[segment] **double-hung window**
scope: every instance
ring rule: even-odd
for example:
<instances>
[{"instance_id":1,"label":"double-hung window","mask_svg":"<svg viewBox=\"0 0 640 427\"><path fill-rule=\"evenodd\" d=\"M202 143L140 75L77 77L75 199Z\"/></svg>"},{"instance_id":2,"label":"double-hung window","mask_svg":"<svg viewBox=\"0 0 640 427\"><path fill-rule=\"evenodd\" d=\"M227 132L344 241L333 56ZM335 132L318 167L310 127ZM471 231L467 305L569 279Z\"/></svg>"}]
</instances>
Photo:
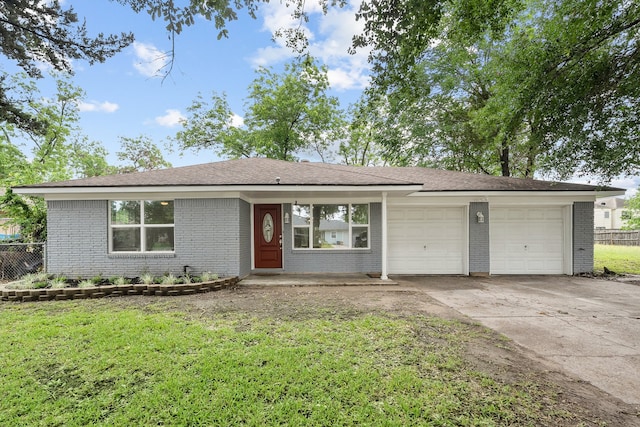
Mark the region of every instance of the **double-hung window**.
<instances>
[{"instance_id":1,"label":"double-hung window","mask_svg":"<svg viewBox=\"0 0 640 427\"><path fill-rule=\"evenodd\" d=\"M295 204L293 208L293 240L295 249L336 249L369 248L369 204Z\"/></svg>"},{"instance_id":2,"label":"double-hung window","mask_svg":"<svg viewBox=\"0 0 640 427\"><path fill-rule=\"evenodd\" d=\"M110 208L109 229L110 235L110 252L174 252L174 201L148 201L128 200L126 201L110 201Z\"/></svg>"}]
</instances>

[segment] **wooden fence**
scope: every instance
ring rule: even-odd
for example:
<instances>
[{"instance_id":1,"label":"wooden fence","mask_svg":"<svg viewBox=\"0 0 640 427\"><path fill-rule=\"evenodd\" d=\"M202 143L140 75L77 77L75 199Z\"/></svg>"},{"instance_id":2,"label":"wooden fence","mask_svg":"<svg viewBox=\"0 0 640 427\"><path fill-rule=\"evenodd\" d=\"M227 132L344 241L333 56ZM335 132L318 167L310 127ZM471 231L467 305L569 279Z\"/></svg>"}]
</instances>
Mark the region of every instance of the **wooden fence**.
<instances>
[{"instance_id":1,"label":"wooden fence","mask_svg":"<svg viewBox=\"0 0 640 427\"><path fill-rule=\"evenodd\" d=\"M594 242L597 244L617 245L632 246L640 246L640 230L594 230Z\"/></svg>"}]
</instances>

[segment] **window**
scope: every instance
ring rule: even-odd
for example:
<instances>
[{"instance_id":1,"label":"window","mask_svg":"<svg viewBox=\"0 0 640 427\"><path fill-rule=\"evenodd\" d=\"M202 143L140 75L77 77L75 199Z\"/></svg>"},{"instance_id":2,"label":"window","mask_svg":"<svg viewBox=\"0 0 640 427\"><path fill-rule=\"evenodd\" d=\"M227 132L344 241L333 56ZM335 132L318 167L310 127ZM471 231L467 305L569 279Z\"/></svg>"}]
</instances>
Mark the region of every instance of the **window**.
<instances>
[{"instance_id":1,"label":"window","mask_svg":"<svg viewBox=\"0 0 640 427\"><path fill-rule=\"evenodd\" d=\"M293 219L294 249L336 249L369 248L368 236L369 232L369 204L302 204L293 206Z\"/></svg>"},{"instance_id":2,"label":"window","mask_svg":"<svg viewBox=\"0 0 640 427\"><path fill-rule=\"evenodd\" d=\"M610 217L610 212L608 211L604 211L604 218L607 219Z\"/></svg>"},{"instance_id":3,"label":"window","mask_svg":"<svg viewBox=\"0 0 640 427\"><path fill-rule=\"evenodd\" d=\"M174 252L174 201L110 201L110 246L112 252Z\"/></svg>"}]
</instances>

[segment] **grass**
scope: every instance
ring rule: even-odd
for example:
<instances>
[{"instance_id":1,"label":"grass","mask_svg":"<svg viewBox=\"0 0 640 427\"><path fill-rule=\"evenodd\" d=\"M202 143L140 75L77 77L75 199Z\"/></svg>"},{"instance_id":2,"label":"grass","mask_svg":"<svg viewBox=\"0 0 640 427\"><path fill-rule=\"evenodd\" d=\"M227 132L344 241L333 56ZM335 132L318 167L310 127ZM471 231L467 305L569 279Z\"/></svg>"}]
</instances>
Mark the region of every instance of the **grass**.
<instances>
[{"instance_id":1,"label":"grass","mask_svg":"<svg viewBox=\"0 0 640 427\"><path fill-rule=\"evenodd\" d=\"M621 274L640 274L640 246L630 246L606 245L596 244L594 250L594 270L597 272L602 272L605 266L616 273Z\"/></svg>"},{"instance_id":2,"label":"grass","mask_svg":"<svg viewBox=\"0 0 640 427\"><path fill-rule=\"evenodd\" d=\"M483 332L476 326L429 317L396 318L386 315L353 313L328 315L321 313L302 319L255 317L236 312L225 312L201 320L156 302L143 307L89 300L63 303L1 305L0 358L2 365L0 388L0 425L59 426L111 425L235 425L258 426L283 425L327 426L369 425L374 426L448 426L539 425L551 415L539 404L556 398L550 389L529 384L507 386L472 368L463 359L464 344Z\"/></svg>"}]
</instances>

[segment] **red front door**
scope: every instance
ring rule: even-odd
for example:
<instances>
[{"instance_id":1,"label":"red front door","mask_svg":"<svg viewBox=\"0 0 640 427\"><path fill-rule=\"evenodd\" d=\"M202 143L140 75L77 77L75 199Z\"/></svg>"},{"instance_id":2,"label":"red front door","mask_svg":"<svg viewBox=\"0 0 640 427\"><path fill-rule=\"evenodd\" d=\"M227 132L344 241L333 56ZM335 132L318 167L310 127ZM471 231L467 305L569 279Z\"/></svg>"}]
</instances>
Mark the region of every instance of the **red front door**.
<instances>
[{"instance_id":1,"label":"red front door","mask_svg":"<svg viewBox=\"0 0 640 427\"><path fill-rule=\"evenodd\" d=\"M255 268L282 268L282 238L281 209L281 205L254 205L254 235L255 257Z\"/></svg>"}]
</instances>

